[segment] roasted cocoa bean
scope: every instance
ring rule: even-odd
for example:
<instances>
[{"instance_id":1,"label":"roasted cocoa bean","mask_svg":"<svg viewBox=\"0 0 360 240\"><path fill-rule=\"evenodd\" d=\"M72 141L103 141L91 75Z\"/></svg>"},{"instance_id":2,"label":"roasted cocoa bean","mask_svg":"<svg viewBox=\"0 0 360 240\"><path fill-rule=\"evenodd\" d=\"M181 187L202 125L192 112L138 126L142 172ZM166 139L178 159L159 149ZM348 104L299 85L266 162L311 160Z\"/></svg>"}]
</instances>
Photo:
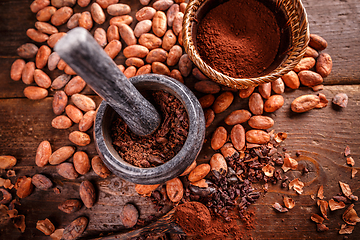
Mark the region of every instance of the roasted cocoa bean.
<instances>
[{"instance_id":1,"label":"roasted cocoa bean","mask_svg":"<svg viewBox=\"0 0 360 240\"><path fill-rule=\"evenodd\" d=\"M178 65L179 66L179 70L181 73L183 77L187 77L191 73L192 67L192 63L188 55L189 54L183 54L180 58Z\"/></svg>"},{"instance_id":2,"label":"roasted cocoa bean","mask_svg":"<svg viewBox=\"0 0 360 240\"><path fill-rule=\"evenodd\" d=\"M314 58L312 57L306 57L302 58L298 64L294 67L293 71L298 72L305 70L309 70L314 67L316 62Z\"/></svg>"},{"instance_id":3,"label":"roasted cocoa bean","mask_svg":"<svg viewBox=\"0 0 360 240\"><path fill-rule=\"evenodd\" d=\"M171 77L182 83L184 83L183 77L182 76L179 70L175 69L172 69L170 73L170 77Z\"/></svg>"},{"instance_id":4,"label":"roasted cocoa bean","mask_svg":"<svg viewBox=\"0 0 360 240\"><path fill-rule=\"evenodd\" d=\"M167 51L169 51L175 44L177 40L177 38L173 31L170 29L168 30L167 30L163 38L162 47L164 49Z\"/></svg>"},{"instance_id":5,"label":"roasted cocoa bean","mask_svg":"<svg viewBox=\"0 0 360 240\"><path fill-rule=\"evenodd\" d=\"M94 38L98 43L101 47L105 47L107 44L107 38L106 33L104 29L99 27L99 28L96 29L94 33Z\"/></svg>"},{"instance_id":6,"label":"roasted cocoa bean","mask_svg":"<svg viewBox=\"0 0 360 240\"><path fill-rule=\"evenodd\" d=\"M260 130L250 130L246 132L246 141L250 143L259 144L264 144L270 141L270 136L267 132Z\"/></svg>"},{"instance_id":7,"label":"roasted cocoa bean","mask_svg":"<svg viewBox=\"0 0 360 240\"><path fill-rule=\"evenodd\" d=\"M63 91L56 91L54 95L52 104L53 112L57 115L59 115L63 113L68 102L68 98L65 92Z\"/></svg>"},{"instance_id":8,"label":"roasted cocoa bean","mask_svg":"<svg viewBox=\"0 0 360 240\"><path fill-rule=\"evenodd\" d=\"M158 37L162 37L165 33L167 29L167 19L165 13L161 11L157 11L154 16L152 20L153 21L152 28L154 34Z\"/></svg>"},{"instance_id":9,"label":"roasted cocoa bean","mask_svg":"<svg viewBox=\"0 0 360 240\"><path fill-rule=\"evenodd\" d=\"M81 236L81 235L84 231L86 228L88 223L88 219L85 217L79 217L72 222L66 227L65 228L62 237L65 240L72 240L76 239Z\"/></svg>"},{"instance_id":10,"label":"roasted cocoa bean","mask_svg":"<svg viewBox=\"0 0 360 240\"><path fill-rule=\"evenodd\" d=\"M17 49L17 54L21 57L26 59L30 59L35 57L37 53L38 49L38 48L35 44L31 43L27 43L22 45Z\"/></svg>"},{"instance_id":11,"label":"roasted cocoa bean","mask_svg":"<svg viewBox=\"0 0 360 240\"><path fill-rule=\"evenodd\" d=\"M145 47L149 50L152 50L158 48L162 45L162 40L153 34L151 33L145 33L141 35L139 39L139 44Z\"/></svg>"},{"instance_id":12,"label":"roasted cocoa bean","mask_svg":"<svg viewBox=\"0 0 360 240\"><path fill-rule=\"evenodd\" d=\"M202 179L210 172L211 168L212 167L208 164L200 164L191 171L188 176L188 180L191 182L196 182Z\"/></svg>"},{"instance_id":13,"label":"roasted cocoa bean","mask_svg":"<svg viewBox=\"0 0 360 240\"><path fill-rule=\"evenodd\" d=\"M255 88L256 87L249 87L246 89L241 89L239 92L239 97L242 98L246 98L250 96L253 92Z\"/></svg>"},{"instance_id":14,"label":"roasted cocoa bean","mask_svg":"<svg viewBox=\"0 0 360 240\"><path fill-rule=\"evenodd\" d=\"M148 74L151 73L151 66L152 65L149 64L145 65L139 68L136 73L136 77L138 75Z\"/></svg>"},{"instance_id":15,"label":"roasted cocoa bean","mask_svg":"<svg viewBox=\"0 0 360 240\"><path fill-rule=\"evenodd\" d=\"M80 185L79 193L82 201L87 208L91 208L95 203L96 199L96 194L95 189L93 185L90 181L84 180Z\"/></svg>"},{"instance_id":16,"label":"roasted cocoa bean","mask_svg":"<svg viewBox=\"0 0 360 240\"><path fill-rule=\"evenodd\" d=\"M46 73L39 69L36 69L34 72L34 79L36 83L39 87L45 88L49 88L51 85L51 80L49 76Z\"/></svg>"},{"instance_id":17,"label":"roasted cocoa bean","mask_svg":"<svg viewBox=\"0 0 360 240\"><path fill-rule=\"evenodd\" d=\"M60 148L54 152L53 152L49 158L49 163L52 165L56 165L61 163L65 161L73 155L75 151L75 147L71 146L65 146Z\"/></svg>"},{"instance_id":18,"label":"roasted cocoa bean","mask_svg":"<svg viewBox=\"0 0 360 240\"><path fill-rule=\"evenodd\" d=\"M310 34L310 37L309 46L319 51L320 51L324 50L327 46L328 45L325 39L318 35L314 34Z\"/></svg>"},{"instance_id":19,"label":"roasted cocoa bean","mask_svg":"<svg viewBox=\"0 0 360 240\"><path fill-rule=\"evenodd\" d=\"M263 100L260 94L258 93L254 93L250 96L249 101L249 108L251 112L255 115L261 115L263 112L264 105Z\"/></svg>"},{"instance_id":20,"label":"roasted cocoa bean","mask_svg":"<svg viewBox=\"0 0 360 240\"><path fill-rule=\"evenodd\" d=\"M131 27L125 24L121 24L117 27L119 28L119 32L121 37L125 42L128 46L131 45L133 45L137 43L137 41L133 31Z\"/></svg>"},{"instance_id":21,"label":"roasted cocoa bean","mask_svg":"<svg viewBox=\"0 0 360 240\"><path fill-rule=\"evenodd\" d=\"M215 100L212 106L213 110L214 110L215 114L220 113L224 111L230 106L233 101L234 97L232 93L230 92L225 92L221 94L220 94Z\"/></svg>"},{"instance_id":22,"label":"roasted cocoa bean","mask_svg":"<svg viewBox=\"0 0 360 240\"><path fill-rule=\"evenodd\" d=\"M154 49L149 52L146 57L146 62L152 64L154 62L165 62L168 56L168 54L164 49L158 48L156 49Z\"/></svg>"},{"instance_id":23,"label":"roasted cocoa bean","mask_svg":"<svg viewBox=\"0 0 360 240\"><path fill-rule=\"evenodd\" d=\"M95 119L96 113L96 112L92 110L87 112L86 112L81 120L80 119L79 126L79 130L83 132L85 132L92 127L93 124Z\"/></svg>"},{"instance_id":24,"label":"roasted cocoa bean","mask_svg":"<svg viewBox=\"0 0 360 240\"><path fill-rule=\"evenodd\" d=\"M120 219L124 227L125 226L127 228L131 228L135 226L137 222L139 216L139 212L138 211L134 205L127 203L123 208L120 214Z\"/></svg>"},{"instance_id":25,"label":"roasted cocoa bean","mask_svg":"<svg viewBox=\"0 0 360 240\"><path fill-rule=\"evenodd\" d=\"M82 27L88 30L89 32L93 26L93 22L92 20L91 13L88 11L83 11L78 21L79 25L79 27Z\"/></svg>"},{"instance_id":26,"label":"roasted cocoa bean","mask_svg":"<svg viewBox=\"0 0 360 240\"><path fill-rule=\"evenodd\" d=\"M125 62L126 66L132 66L140 68L140 67L144 66L145 63L144 62L141 58L132 57L127 59L126 60Z\"/></svg>"},{"instance_id":27,"label":"roasted cocoa bean","mask_svg":"<svg viewBox=\"0 0 360 240\"><path fill-rule=\"evenodd\" d=\"M66 85L64 89L64 92L69 96L79 93L85 88L86 84L86 83L80 76L76 76L70 80Z\"/></svg>"},{"instance_id":28,"label":"roasted cocoa bean","mask_svg":"<svg viewBox=\"0 0 360 240\"><path fill-rule=\"evenodd\" d=\"M72 16L73 12L72 8L66 6L59 9L52 15L51 19L51 23L55 26L59 26L67 22L71 16Z\"/></svg>"},{"instance_id":29,"label":"roasted cocoa bean","mask_svg":"<svg viewBox=\"0 0 360 240\"><path fill-rule=\"evenodd\" d=\"M0 169L6 169L11 168L16 165L17 161L17 159L16 158L12 156L11 156L4 155L0 156Z\"/></svg>"},{"instance_id":30,"label":"roasted cocoa bean","mask_svg":"<svg viewBox=\"0 0 360 240\"><path fill-rule=\"evenodd\" d=\"M113 4L108 6L107 9L108 14L112 16L119 16L128 14L132 11L131 10L130 6L126 4L119 3L117 4Z\"/></svg>"},{"instance_id":31,"label":"roasted cocoa bean","mask_svg":"<svg viewBox=\"0 0 360 240\"><path fill-rule=\"evenodd\" d=\"M103 163L102 159L98 156L94 156L91 161L91 164L92 168L96 174L102 178L107 178L111 173L104 163Z\"/></svg>"},{"instance_id":32,"label":"roasted cocoa bean","mask_svg":"<svg viewBox=\"0 0 360 240\"><path fill-rule=\"evenodd\" d=\"M308 111L314 108L315 108L316 105L320 103L320 99L318 96L314 95L302 95L294 100L291 104L291 110L294 112L300 113Z\"/></svg>"},{"instance_id":33,"label":"roasted cocoa bean","mask_svg":"<svg viewBox=\"0 0 360 240\"><path fill-rule=\"evenodd\" d=\"M197 164L196 160L194 160L191 165L186 168L185 171L179 176L185 176L189 174L197 165Z\"/></svg>"},{"instance_id":34,"label":"roasted cocoa bean","mask_svg":"<svg viewBox=\"0 0 360 240\"><path fill-rule=\"evenodd\" d=\"M238 151L242 151L245 146L245 130L241 124L236 124L232 129L230 135L231 141L233 145Z\"/></svg>"},{"instance_id":35,"label":"roasted cocoa bean","mask_svg":"<svg viewBox=\"0 0 360 240\"><path fill-rule=\"evenodd\" d=\"M332 100L333 104L337 105L343 108L347 107L348 102L348 98L347 94L343 93L339 93L337 94L336 94Z\"/></svg>"},{"instance_id":36,"label":"roasted cocoa bean","mask_svg":"<svg viewBox=\"0 0 360 240\"><path fill-rule=\"evenodd\" d=\"M51 142L44 140L46 141L42 141L39 145L36 152L35 161L36 165L40 167L43 167L48 164L50 156L52 155L52 149L50 143Z\"/></svg>"},{"instance_id":37,"label":"roasted cocoa bean","mask_svg":"<svg viewBox=\"0 0 360 240\"><path fill-rule=\"evenodd\" d=\"M110 21L110 25L115 25L119 27L122 24L130 25L132 23L133 19L131 16L127 15L122 15L124 16L119 16L111 18Z\"/></svg>"},{"instance_id":38,"label":"roasted cocoa bean","mask_svg":"<svg viewBox=\"0 0 360 240\"><path fill-rule=\"evenodd\" d=\"M36 42L37 42L41 43L46 41L50 38L49 37L48 35L41 32L35 29L31 28L30 28L26 31L26 35L31 39Z\"/></svg>"},{"instance_id":39,"label":"roasted cocoa bean","mask_svg":"<svg viewBox=\"0 0 360 240\"><path fill-rule=\"evenodd\" d=\"M60 61L60 56L55 52L53 52L53 54L52 52L48 58L48 63L47 61L48 69L51 71L55 70L59 61Z\"/></svg>"},{"instance_id":40,"label":"roasted cocoa bean","mask_svg":"<svg viewBox=\"0 0 360 240\"><path fill-rule=\"evenodd\" d=\"M79 26L79 20L81 16L81 13L76 13L70 17L67 23L67 27L70 29L72 29Z\"/></svg>"},{"instance_id":41,"label":"roasted cocoa bean","mask_svg":"<svg viewBox=\"0 0 360 240\"><path fill-rule=\"evenodd\" d=\"M266 129L271 128L274 124L274 120L271 118L267 116L254 116L250 118L248 122L249 126L256 129Z\"/></svg>"},{"instance_id":42,"label":"roasted cocoa bean","mask_svg":"<svg viewBox=\"0 0 360 240\"><path fill-rule=\"evenodd\" d=\"M206 81L200 81L195 83L194 88L199 92L207 94L215 94L219 92L220 92L221 89L220 86L216 83L212 81L208 80Z\"/></svg>"},{"instance_id":43,"label":"roasted cocoa bean","mask_svg":"<svg viewBox=\"0 0 360 240\"><path fill-rule=\"evenodd\" d=\"M128 45L125 49L124 47L123 53L126 58L136 57L138 58L142 58L146 57L149 53L149 51L145 46L137 45L133 45L129 46Z\"/></svg>"},{"instance_id":44,"label":"roasted cocoa bean","mask_svg":"<svg viewBox=\"0 0 360 240\"><path fill-rule=\"evenodd\" d=\"M304 55L304 57L312 57L316 59L319 55L319 53L314 49L309 46L306 48L306 51Z\"/></svg>"},{"instance_id":45,"label":"roasted cocoa bean","mask_svg":"<svg viewBox=\"0 0 360 240\"><path fill-rule=\"evenodd\" d=\"M310 87L312 87L323 83L323 79L321 75L315 72L308 70L304 70L300 72L299 71L298 75L300 82L304 85Z\"/></svg>"},{"instance_id":46,"label":"roasted cocoa bean","mask_svg":"<svg viewBox=\"0 0 360 240\"><path fill-rule=\"evenodd\" d=\"M184 13L180 12L177 12L174 19L172 27L173 31L176 36L179 35L179 34L182 30L182 25L183 21Z\"/></svg>"},{"instance_id":47,"label":"roasted cocoa bean","mask_svg":"<svg viewBox=\"0 0 360 240\"><path fill-rule=\"evenodd\" d=\"M103 24L105 22L106 18L105 14L103 10L99 4L95 2L91 5L91 11L90 9L91 15L94 21L98 24Z\"/></svg>"},{"instance_id":48,"label":"roasted cocoa bean","mask_svg":"<svg viewBox=\"0 0 360 240\"><path fill-rule=\"evenodd\" d=\"M73 161L74 167L77 172L82 175L86 174L90 170L91 166L90 165L90 161L88 156L85 152L81 151L77 151L73 156Z\"/></svg>"},{"instance_id":49,"label":"roasted cocoa bean","mask_svg":"<svg viewBox=\"0 0 360 240\"><path fill-rule=\"evenodd\" d=\"M52 48L54 48L55 44L64 36L67 34L64 32L60 32L58 33L52 34L47 41L48 46ZM61 70L60 67L59 69Z\"/></svg>"},{"instance_id":50,"label":"roasted cocoa bean","mask_svg":"<svg viewBox=\"0 0 360 240\"><path fill-rule=\"evenodd\" d=\"M114 59L120 52L122 48L122 45L120 41L118 40L113 40L105 47L104 51L108 54L110 58Z\"/></svg>"},{"instance_id":51,"label":"roasted cocoa bean","mask_svg":"<svg viewBox=\"0 0 360 240\"><path fill-rule=\"evenodd\" d=\"M53 185L52 181L47 177L45 175L39 174L35 174L32 178L32 183L35 187L40 189L42 190L46 190L50 189Z\"/></svg>"},{"instance_id":52,"label":"roasted cocoa bean","mask_svg":"<svg viewBox=\"0 0 360 240\"><path fill-rule=\"evenodd\" d=\"M57 129L67 129L71 127L72 125L72 121L67 116L61 115L54 118L51 123L52 127L56 128Z\"/></svg>"},{"instance_id":53,"label":"roasted cocoa bean","mask_svg":"<svg viewBox=\"0 0 360 240\"><path fill-rule=\"evenodd\" d=\"M21 79L22 75L23 72L26 64L24 60L22 59L18 59L14 61L11 67L10 74L11 79L15 81L17 81Z\"/></svg>"},{"instance_id":54,"label":"roasted cocoa bean","mask_svg":"<svg viewBox=\"0 0 360 240\"><path fill-rule=\"evenodd\" d=\"M282 94L285 90L285 85L282 79L280 78L276 79L275 81L271 82L271 86L273 91L277 94Z\"/></svg>"},{"instance_id":55,"label":"roasted cocoa bean","mask_svg":"<svg viewBox=\"0 0 360 240\"><path fill-rule=\"evenodd\" d=\"M260 94L264 99L268 99L271 95L271 82L267 83L264 83L259 85L258 89Z\"/></svg>"},{"instance_id":56,"label":"roasted cocoa bean","mask_svg":"<svg viewBox=\"0 0 360 240\"><path fill-rule=\"evenodd\" d=\"M215 131L212 137L211 142L211 146L213 150L217 150L219 149L226 143L227 139L227 132L225 128L221 126L219 126Z\"/></svg>"},{"instance_id":57,"label":"roasted cocoa bean","mask_svg":"<svg viewBox=\"0 0 360 240\"><path fill-rule=\"evenodd\" d=\"M126 77L129 78L130 78L136 75L137 69L136 71L136 67L133 66L129 66L131 67L126 68L124 72L123 72Z\"/></svg>"},{"instance_id":58,"label":"roasted cocoa bean","mask_svg":"<svg viewBox=\"0 0 360 240\"><path fill-rule=\"evenodd\" d=\"M78 173L75 170L73 164L68 162L64 162L56 166L57 173L61 176L67 179L68 179L72 180L77 178L78 177Z\"/></svg>"},{"instance_id":59,"label":"roasted cocoa bean","mask_svg":"<svg viewBox=\"0 0 360 240\"><path fill-rule=\"evenodd\" d=\"M82 205L81 201L80 201L76 199L70 199L68 200L67 200L58 205L58 209L68 214L73 213L81 209Z\"/></svg>"},{"instance_id":60,"label":"roasted cocoa bean","mask_svg":"<svg viewBox=\"0 0 360 240\"><path fill-rule=\"evenodd\" d=\"M67 107L66 105L65 111L68 117L75 123L79 123L82 118L83 118L83 114L80 109L79 109L73 105L68 105Z\"/></svg>"},{"instance_id":61,"label":"roasted cocoa bean","mask_svg":"<svg viewBox=\"0 0 360 240\"><path fill-rule=\"evenodd\" d=\"M23 92L24 92L24 94L28 99L35 100L39 100L44 98L48 95L48 91L45 89L40 87L32 86L28 86L30 87L26 87Z\"/></svg>"},{"instance_id":62,"label":"roasted cocoa bean","mask_svg":"<svg viewBox=\"0 0 360 240\"><path fill-rule=\"evenodd\" d=\"M251 114L249 111L241 109L242 110L236 110L230 113L224 120L224 122L228 125L233 125L243 123L249 120L251 116Z\"/></svg>"},{"instance_id":63,"label":"roasted cocoa bean","mask_svg":"<svg viewBox=\"0 0 360 240\"><path fill-rule=\"evenodd\" d=\"M57 33L58 31L58 29L50 24L45 22L41 22L39 21L35 23L35 28L41 32L47 34L51 35ZM44 44L43 46L45 46Z\"/></svg>"},{"instance_id":64,"label":"roasted cocoa bean","mask_svg":"<svg viewBox=\"0 0 360 240\"><path fill-rule=\"evenodd\" d=\"M53 6L48 6L44 8L37 12L36 17L37 20L42 22L46 22L50 20L52 16L56 11L57 9Z\"/></svg>"},{"instance_id":65,"label":"roasted cocoa bean","mask_svg":"<svg viewBox=\"0 0 360 240\"><path fill-rule=\"evenodd\" d=\"M22 176L18 178L14 186L15 189L17 190L16 195L20 198L24 198L28 196L32 193L34 185L33 186L32 181L30 177Z\"/></svg>"},{"instance_id":66,"label":"roasted cocoa bean","mask_svg":"<svg viewBox=\"0 0 360 240\"><path fill-rule=\"evenodd\" d=\"M289 72L285 74L281 77L285 84L287 86L292 89L296 89L299 88L300 84L299 78L297 74L293 71L289 71Z\"/></svg>"},{"instance_id":67,"label":"roasted cocoa bean","mask_svg":"<svg viewBox=\"0 0 360 240\"><path fill-rule=\"evenodd\" d=\"M96 105L94 101L89 97L82 94L75 94L71 96L71 98L72 102L80 109L86 112L89 111L94 110L96 109Z\"/></svg>"},{"instance_id":68,"label":"roasted cocoa bean","mask_svg":"<svg viewBox=\"0 0 360 240\"><path fill-rule=\"evenodd\" d=\"M179 13L179 5L177 4L172 4L166 13L167 19L167 23L169 27L172 27L174 19L177 13L178 11Z\"/></svg>"},{"instance_id":69,"label":"roasted cocoa bean","mask_svg":"<svg viewBox=\"0 0 360 240\"><path fill-rule=\"evenodd\" d=\"M75 144L79 146L88 146L86 145L90 144L91 140L89 135L83 132L78 131L74 131L69 134L69 140Z\"/></svg>"},{"instance_id":70,"label":"roasted cocoa bean","mask_svg":"<svg viewBox=\"0 0 360 240\"><path fill-rule=\"evenodd\" d=\"M110 43L113 40L120 40L120 36L119 34L118 27L114 25L110 25L107 31L107 39Z\"/></svg>"},{"instance_id":71,"label":"roasted cocoa bean","mask_svg":"<svg viewBox=\"0 0 360 240\"><path fill-rule=\"evenodd\" d=\"M26 62L24 69L22 73L22 81L26 84L30 84L34 82L34 78L35 64L34 62L28 62L27 64Z\"/></svg>"},{"instance_id":72,"label":"roasted cocoa bean","mask_svg":"<svg viewBox=\"0 0 360 240\"><path fill-rule=\"evenodd\" d=\"M199 99L200 104L202 108L207 108L209 107L214 103L215 99L214 95L210 94L206 95L200 98Z\"/></svg>"},{"instance_id":73,"label":"roasted cocoa bean","mask_svg":"<svg viewBox=\"0 0 360 240\"><path fill-rule=\"evenodd\" d=\"M152 72L156 74L160 74L169 76L170 75L170 71L168 67L164 64L160 62L153 62L152 65Z\"/></svg>"},{"instance_id":74,"label":"roasted cocoa bean","mask_svg":"<svg viewBox=\"0 0 360 240\"><path fill-rule=\"evenodd\" d=\"M144 20L139 22L138 22L135 27L134 30L134 34L138 39L142 34L147 33L151 30L152 26L152 24L151 20Z\"/></svg>"},{"instance_id":75,"label":"roasted cocoa bean","mask_svg":"<svg viewBox=\"0 0 360 240\"><path fill-rule=\"evenodd\" d=\"M154 8L147 6L145 7L144 7L137 11L135 15L136 18L139 22L145 20L151 20L154 16L156 12L156 10Z\"/></svg>"},{"instance_id":76,"label":"roasted cocoa bean","mask_svg":"<svg viewBox=\"0 0 360 240\"><path fill-rule=\"evenodd\" d=\"M325 53L321 53L318 58L316 64L316 72L320 74L323 78L327 77L331 72L332 68L332 60L329 54Z\"/></svg>"},{"instance_id":77,"label":"roasted cocoa bean","mask_svg":"<svg viewBox=\"0 0 360 240\"><path fill-rule=\"evenodd\" d=\"M46 235L50 235L55 231L55 227L50 220L46 218L45 220L41 220L37 221L36 228L37 229L41 231Z\"/></svg>"},{"instance_id":78,"label":"roasted cocoa bean","mask_svg":"<svg viewBox=\"0 0 360 240\"><path fill-rule=\"evenodd\" d=\"M175 178L166 182L166 189L167 195L172 202L178 202L182 199L184 191L183 185L180 179L179 178Z\"/></svg>"},{"instance_id":79,"label":"roasted cocoa bean","mask_svg":"<svg viewBox=\"0 0 360 240\"><path fill-rule=\"evenodd\" d=\"M284 102L284 97L283 99L282 95L272 95L264 104L264 111L267 112L273 112L279 109L283 106Z\"/></svg>"},{"instance_id":80,"label":"roasted cocoa bean","mask_svg":"<svg viewBox=\"0 0 360 240\"><path fill-rule=\"evenodd\" d=\"M218 153L216 153L211 157L210 162L210 164L211 170L215 170L221 173L223 172L227 172L227 164L225 159L222 154Z\"/></svg>"}]
</instances>

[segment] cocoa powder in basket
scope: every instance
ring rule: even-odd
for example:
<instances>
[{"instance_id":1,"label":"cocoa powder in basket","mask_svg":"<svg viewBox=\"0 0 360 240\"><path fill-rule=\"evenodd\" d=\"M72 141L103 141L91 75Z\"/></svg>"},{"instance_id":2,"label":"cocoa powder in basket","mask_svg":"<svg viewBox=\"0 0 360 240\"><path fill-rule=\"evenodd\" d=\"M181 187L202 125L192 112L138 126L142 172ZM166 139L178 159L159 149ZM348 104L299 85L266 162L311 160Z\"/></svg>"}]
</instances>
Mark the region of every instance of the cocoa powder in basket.
<instances>
[{"instance_id":1,"label":"cocoa powder in basket","mask_svg":"<svg viewBox=\"0 0 360 240\"><path fill-rule=\"evenodd\" d=\"M112 124L111 133L114 147L122 158L129 163L135 166L144 168L157 166L162 164L174 157L181 149L186 140L189 128L189 122L187 113L184 106L182 104L175 96L163 91L157 91L152 94L155 103L154 105L158 110L162 118L162 122L156 131L150 135L146 136L140 136L133 134L124 121L119 117L115 119Z\"/></svg>"},{"instance_id":2,"label":"cocoa powder in basket","mask_svg":"<svg viewBox=\"0 0 360 240\"><path fill-rule=\"evenodd\" d=\"M263 4L255 0L230 0L210 10L200 22L197 34L197 45L201 58L212 68L224 74L237 78L255 77L260 75L274 60L277 53L280 42L280 31L273 13Z\"/></svg>"}]
</instances>

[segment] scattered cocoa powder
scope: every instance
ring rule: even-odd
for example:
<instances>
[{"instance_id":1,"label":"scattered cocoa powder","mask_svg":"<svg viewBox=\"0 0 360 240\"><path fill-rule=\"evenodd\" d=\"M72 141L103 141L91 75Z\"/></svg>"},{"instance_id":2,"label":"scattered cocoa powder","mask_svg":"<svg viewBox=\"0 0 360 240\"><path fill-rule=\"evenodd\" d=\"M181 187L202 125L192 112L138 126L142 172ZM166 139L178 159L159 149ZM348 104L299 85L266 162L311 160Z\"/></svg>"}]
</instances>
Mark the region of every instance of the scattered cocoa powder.
<instances>
[{"instance_id":1,"label":"scattered cocoa powder","mask_svg":"<svg viewBox=\"0 0 360 240\"><path fill-rule=\"evenodd\" d=\"M162 123L156 131L150 135L146 136L138 136L131 132L124 121L120 117L115 119L112 124L112 137L114 146L124 160L135 166L142 167L153 167L164 163L174 157L181 149L187 137L189 126L189 120L185 108L177 98L166 92L162 91L157 91L152 94L155 103L154 105L159 108L159 112L162 117Z\"/></svg>"},{"instance_id":2,"label":"scattered cocoa powder","mask_svg":"<svg viewBox=\"0 0 360 240\"><path fill-rule=\"evenodd\" d=\"M209 211L206 206L198 202L189 202L178 206L174 214L175 220L176 222L186 234L192 235L196 235L206 230L210 225L211 220L211 216Z\"/></svg>"},{"instance_id":3,"label":"scattered cocoa powder","mask_svg":"<svg viewBox=\"0 0 360 240\"><path fill-rule=\"evenodd\" d=\"M201 58L211 67L216 70L229 76L238 78L255 77L261 74L274 60L278 50L280 42L280 31L273 13L263 4L255 0L242 1L236 0L231 0L214 8L207 13L200 23L197 35L197 45Z\"/></svg>"}]
</instances>

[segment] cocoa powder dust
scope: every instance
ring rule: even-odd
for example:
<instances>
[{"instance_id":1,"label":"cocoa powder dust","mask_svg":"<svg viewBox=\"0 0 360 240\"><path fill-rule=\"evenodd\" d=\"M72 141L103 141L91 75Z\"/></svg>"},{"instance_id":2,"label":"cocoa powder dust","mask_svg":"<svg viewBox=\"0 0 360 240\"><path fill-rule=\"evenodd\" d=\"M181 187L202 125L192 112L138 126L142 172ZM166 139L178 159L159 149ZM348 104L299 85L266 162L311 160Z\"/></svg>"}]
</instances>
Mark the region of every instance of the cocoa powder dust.
<instances>
[{"instance_id":1,"label":"cocoa powder dust","mask_svg":"<svg viewBox=\"0 0 360 240\"><path fill-rule=\"evenodd\" d=\"M255 0L230 0L214 8L207 13L200 23L197 33L197 45L200 56L209 66L218 71L231 77L240 78L255 77L260 75L275 59L280 43L280 31L273 13L263 4Z\"/></svg>"}]
</instances>

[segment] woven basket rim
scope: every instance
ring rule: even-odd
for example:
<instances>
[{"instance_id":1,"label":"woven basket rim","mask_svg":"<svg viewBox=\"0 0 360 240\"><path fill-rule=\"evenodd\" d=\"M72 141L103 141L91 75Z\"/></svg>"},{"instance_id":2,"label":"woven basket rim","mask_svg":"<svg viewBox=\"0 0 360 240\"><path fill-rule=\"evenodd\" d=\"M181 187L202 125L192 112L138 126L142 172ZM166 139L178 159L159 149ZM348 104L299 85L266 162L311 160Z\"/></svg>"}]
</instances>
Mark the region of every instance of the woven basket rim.
<instances>
[{"instance_id":1,"label":"woven basket rim","mask_svg":"<svg viewBox=\"0 0 360 240\"><path fill-rule=\"evenodd\" d=\"M231 88L242 89L273 81L292 70L302 58L306 50L310 37L309 24L306 11L301 1L302 0L277 0L275 5L284 7L286 14L289 19L288 21L291 28L290 48L288 52L288 56L281 62L281 64L268 74L263 76L248 78L235 78L224 74L212 68L201 59L200 55L196 49L192 37L192 24L195 20L195 15L198 8L208 0L191 0L188 4L184 15L182 32L183 34L183 42L185 50L192 62L208 77L214 81Z\"/></svg>"}]
</instances>

